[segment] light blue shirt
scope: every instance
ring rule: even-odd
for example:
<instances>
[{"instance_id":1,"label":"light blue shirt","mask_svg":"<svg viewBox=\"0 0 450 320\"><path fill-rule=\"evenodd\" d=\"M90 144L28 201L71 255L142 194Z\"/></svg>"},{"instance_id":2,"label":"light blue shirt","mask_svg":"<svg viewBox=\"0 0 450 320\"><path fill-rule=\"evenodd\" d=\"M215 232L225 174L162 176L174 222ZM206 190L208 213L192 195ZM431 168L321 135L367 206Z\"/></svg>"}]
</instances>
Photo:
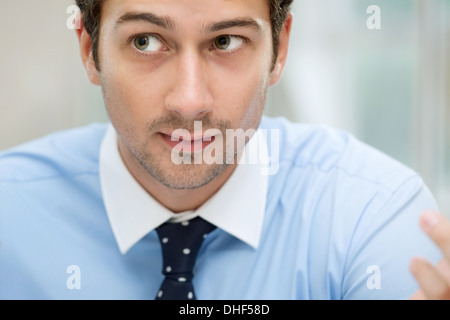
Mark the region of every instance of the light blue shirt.
<instances>
[{"instance_id":1,"label":"light blue shirt","mask_svg":"<svg viewBox=\"0 0 450 320\"><path fill-rule=\"evenodd\" d=\"M437 209L435 201L420 177L413 171L378 151L360 142L347 133L324 126L294 124L282 119L264 118L259 129L278 130L280 143L274 145L267 134L268 154L274 155L273 145L279 147L278 173L267 176L265 208L257 236L243 240L249 233L245 230L240 234L220 226L207 237L197 259L194 281L197 298L202 299L407 299L418 287L408 268L411 257L418 255L437 263L442 254L418 227L419 215L425 209ZM0 153L0 299L154 299L163 280L161 248L154 229L122 247L112 227L114 223L105 208L100 175L100 150L109 125L95 124L90 126L54 134L7 151ZM237 195L243 188L232 188Z\"/></svg>"}]
</instances>

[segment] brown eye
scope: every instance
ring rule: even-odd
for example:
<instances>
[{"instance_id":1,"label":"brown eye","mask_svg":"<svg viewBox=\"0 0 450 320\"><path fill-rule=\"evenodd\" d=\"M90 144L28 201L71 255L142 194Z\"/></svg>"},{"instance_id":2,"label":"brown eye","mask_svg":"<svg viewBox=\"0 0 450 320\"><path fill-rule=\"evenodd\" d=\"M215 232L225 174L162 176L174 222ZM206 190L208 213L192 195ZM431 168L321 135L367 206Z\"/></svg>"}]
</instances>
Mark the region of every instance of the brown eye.
<instances>
[{"instance_id":1,"label":"brown eye","mask_svg":"<svg viewBox=\"0 0 450 320\"><path fill-rule=\"evenodd\" d=\"M134 43L137 49L144 51L148 46L150 41L149 42L148 36L140 36L135 38Z\"/></svg>"},{"instance_id":2,"label":"brown eye","mask_svg":"<svg viewBox=\"0 0 450 320\"><path fill-rule=\"evenodd\" d=\"M215 39L215 44L216 48L220 49L221 50L227 50L231 42L231 37L229 36L221 36Z\"/></svg>"},{"instance_id":3,"label":"brown eye","mask_svg":"<svg viewBox=\"0 0 450 320\"><path fill-rule=\"evenodd\" d=\"M214 41L214 45L217 49L225 51L229 51L234 50L238 48L244 43L244 39L242 37L229 35L224 35L217 37Z\"/></svg>"},{"instance_id":4,"label":"brown eye","mask_svg":"<svg viewBox=\"0 0 450 320\"><path fill-rule=\"evenodd\" d=\"M161 51L164 47L164 45L158 37L154 35L139 35L134 38L134 44L135 48L141 51L148 52L152 52Z\"/></svg>"}]
</instances>

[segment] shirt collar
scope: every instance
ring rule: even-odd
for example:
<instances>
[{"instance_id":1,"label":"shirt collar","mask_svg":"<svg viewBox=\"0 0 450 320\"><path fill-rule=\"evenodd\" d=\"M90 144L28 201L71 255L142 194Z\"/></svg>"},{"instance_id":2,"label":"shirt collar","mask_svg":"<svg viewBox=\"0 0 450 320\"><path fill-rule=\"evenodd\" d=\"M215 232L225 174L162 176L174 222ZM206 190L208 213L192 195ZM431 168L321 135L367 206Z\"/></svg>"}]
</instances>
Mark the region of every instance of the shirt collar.
<instances>
[{"instance_id":1,"label":"shirt collar","mask_svg":"<svg viewBox=\"0 0 450 320\"><path fill-rule=\"evenodd\" d=\"M251 246L256 250L259 244L265 210L268 181L268 176L264 172L268 157L267 142L259 129L246 146L245 151L236 169L228 180L216 194L196 210L175 214L155 200L134 178L124 164L118 150L117 135L111 123L101 144L99 165L101 189L108 218L121 253L124 254L141 239L150 232L167 221L183 221L199 216ZM245 158L258 159L258 161L249 163L241 163ZM253 152L257 152L257 157L246 156Z\"/></svg>"}]
</instances>

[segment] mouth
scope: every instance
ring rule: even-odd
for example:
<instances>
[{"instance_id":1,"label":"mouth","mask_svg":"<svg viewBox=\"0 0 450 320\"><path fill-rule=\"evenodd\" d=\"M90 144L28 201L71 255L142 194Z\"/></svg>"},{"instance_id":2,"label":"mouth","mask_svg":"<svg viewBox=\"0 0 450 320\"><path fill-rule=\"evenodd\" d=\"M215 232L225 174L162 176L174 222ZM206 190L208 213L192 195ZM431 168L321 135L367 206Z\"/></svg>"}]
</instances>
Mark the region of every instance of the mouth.
<instances>
[{"instance_id":1,"label":"mouth","mask_svg":"<svg viewBox=\"0 0 450 320\"><path fill-rule=\"evenodd\" d=\"M178 135L159 132L158 134L161 140L171 149L175 148L179 150L187 153L191 153L201 151L205 149L209 145L215 141L215 136L208 136L204 135L200 136L199 135L195 136L192 133L188 136L182 136Z\"/></svg>"}]
</instances>

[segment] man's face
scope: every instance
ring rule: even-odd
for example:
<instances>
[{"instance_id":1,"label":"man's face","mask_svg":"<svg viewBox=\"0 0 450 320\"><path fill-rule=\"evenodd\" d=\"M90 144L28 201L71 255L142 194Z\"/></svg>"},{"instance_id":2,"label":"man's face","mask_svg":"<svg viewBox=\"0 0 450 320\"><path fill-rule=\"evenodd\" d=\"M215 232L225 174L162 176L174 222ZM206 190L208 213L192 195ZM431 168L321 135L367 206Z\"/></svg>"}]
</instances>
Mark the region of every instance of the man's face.
<instances>
[{"instance_id":1,"label":"man's face","mask_svg":"<svg viewBox=\"0 0 450 320\"><path fill-rule=\"evenodd\" d=\"M106 105L111 121L119 135L119 146L123 159L141 166L161 183L172 188L191 189L205 185L221 173L227 164L175 164L171 156L173 148L178 142L171 141L171 134L178 129L187 129L191 134L192 146L199 137L194 135L194 121L202 121L202 130L219 129L225 145L233 142L225 139L225 129L256 129L260 123L271 78L272 56L273 52L269 8L266 0L107 0L103 7L99 48L100 72L99 77ZM196 146L206 147L207 142L197 142Z\"/></svg>"}]
</instances>

